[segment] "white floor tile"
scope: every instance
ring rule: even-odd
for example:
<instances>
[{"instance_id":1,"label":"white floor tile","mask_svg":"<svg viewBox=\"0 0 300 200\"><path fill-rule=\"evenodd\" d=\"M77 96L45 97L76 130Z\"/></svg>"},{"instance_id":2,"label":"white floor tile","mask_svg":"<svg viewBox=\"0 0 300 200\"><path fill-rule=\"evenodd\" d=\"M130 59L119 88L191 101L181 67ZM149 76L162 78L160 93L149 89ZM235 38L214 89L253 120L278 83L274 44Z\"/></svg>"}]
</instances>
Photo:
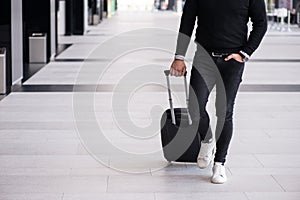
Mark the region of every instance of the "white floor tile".
<instances>
[{"instance_id":1,"label":"white floor tile","mask_svg":"<svg viewBox=\"0 0 300 200\"><path fill-rule=\"evenodd\" d=\"M155 200L154 194L149 193L145 194L136 193L130 194L118 193L120 194L112 193L114 194L107 193L105 194L84 194L80 195L76 194L64 194L63 199L61 200L87 200L85 199L92 200L97 200L101 199L110 200L142 200L140 199L147 200Z\"/></svg>"},{"instance_id":2,"label":"white floor tile","mask_svg":"<svg viewBox=\"0 0 300 200\"><path fill-rule=\"evenodd\" d=\"M249 200L264 200L268 199L277 200L298 200L300 196L300 193L298 192L278 192L270 193L265 192L261 193L255 192L252 193L246 192L246 195Z\"/></svg>"},{"instance_id":3,"label":"white floor tile","mask_svg":"<svg viewBox=\"0 0 300 200\"><path fill-rule=\"evenodd\" d=\"M44 193L40 194L32 193L25 193L23 194L0 194L0 200L42 200L40 199L47 200L61 200L63 196L63 194L48 194Z\"/></svg>"},{"instance_id":4,"label":"white floor tile","mask_svg":"<svg viewBox=\"0 0 300 200\"><path fill-rule=\"evenodd\" d=\"M300 186L299 188L300 180L299 175L273 175L274 179L276 180L278 184L280 184L283 189L288 192L300 192Z\"/></svg>"},{"instance_id":5,"label":"white floor tile","mask_svg":"<svg viewBox=\"0 0 300 200\"><path fill-rule=\"evenodd\" d=\"M283 154L277 153L279 154L256 154L255 156L259 161L259 162L263 164L264 167L283 168L299 168L300 166L300 156L297 154Z\"/></svg>"},{"instance_id":6,"label":"white floor tile","mask_svg":"<svg viewBox=\"0 0 300 200\"><path fill-rule=\"evenodd\" d=\"M276 192L283 191L282 189L275 181L271 176L231 176L227 184L221 185L217 185L210 183L210 176L206 175L201 176L193 175L186 175L184 176L151 176L153 177L145 176L134 176L134 178L131 176L110 176L108 184L108 192L160 192L164 193L173 192L187 193L196 192L224 192L229 191L234 192L251 191L272 192L270 191Z\"/></svg>"},{"instance_id":7,"label":"white floor tile","mask_svg":"<svg viewBox=\"0 0 300 200\"><path fill-rule=\"evenodd\" d=\"M220 200L218 199L226 200L230 200L234 199L241 200L247 200L247 198L244 193L234 192L204 192L202 193L198 192L194 192L192 193L156 193L156 200L185 200L196 199L215 200Z\"/></svg>"}]
</instances>

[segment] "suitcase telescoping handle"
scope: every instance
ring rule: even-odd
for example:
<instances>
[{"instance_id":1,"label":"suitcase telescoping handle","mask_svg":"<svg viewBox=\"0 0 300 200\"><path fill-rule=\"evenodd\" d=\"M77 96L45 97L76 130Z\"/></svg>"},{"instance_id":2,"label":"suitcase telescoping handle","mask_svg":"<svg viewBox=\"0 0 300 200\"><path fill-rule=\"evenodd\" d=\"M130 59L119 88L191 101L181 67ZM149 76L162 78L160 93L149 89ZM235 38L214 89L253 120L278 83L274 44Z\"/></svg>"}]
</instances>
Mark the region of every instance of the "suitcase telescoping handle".
<instances>
[{"instance_id":1,"label":"suitcase telescoping handle","mask_svg":"<svg viewBox=\"0 0 300 200\"><path fill-rule=\"evenodd\" d=\"M173 103L171 91L170 78L170 70L165 70L164 72L166 76L167 82L168 91L169 99L170 108L172 121L173 124L176 125L176 121L174 108ZM186 102L188 118L188 121L191 126L192 122L189 112L189 100L188 87L186 75L188 73L185 73L184 76L184 85L186 97Z\"/></svg>"}]
</instances>

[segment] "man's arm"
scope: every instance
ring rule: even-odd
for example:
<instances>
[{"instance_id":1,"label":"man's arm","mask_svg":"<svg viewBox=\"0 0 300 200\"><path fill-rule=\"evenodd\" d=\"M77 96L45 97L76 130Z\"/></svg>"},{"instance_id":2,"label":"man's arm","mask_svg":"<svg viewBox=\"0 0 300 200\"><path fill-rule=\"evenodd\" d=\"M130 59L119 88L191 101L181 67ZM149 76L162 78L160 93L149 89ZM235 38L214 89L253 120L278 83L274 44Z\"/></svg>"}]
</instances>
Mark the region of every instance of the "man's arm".
<instances>
[{"instance_id":1,"label":"man's arm","mask_svg":"<svg viewBox=\"0 0 300 200\"><path fill-rule=\"evenodd\" d=\"M261 42L267 30L267 23L266 10L264 0L250 0L249 11L249 18L250 16L252 23L253 21L253 29L250 34L247 44L242 48L242 52L246 53L247 55L251 56L256 49L257 49Z\"/></svg>"},{"instance_id":2,"label":"man's arm","mask_svg":"<svg viewBox=\"0 0 300 200\"><path fill-rule=\"evenodd\" d=\"M186 71L186 66L184 62L184 58L186 54L191 38L193 31L197 15L198 4L198 0L186 0L186 2L183 10L183 14L182 14L180 27L177 41L177 45L176 49L175 58L171 66L171 70L170 71L171 75L180 76L184 75Z\"/></svg>"},{"instance_id":3,"label":"man's arm","mask_svg":"<svg viewBox=\"0 0 300 200\"><path fill-rule=\"evenodd\" d=\"M198 5L198 0L186 0L182 15L181 20L177 42L176 53L176 55L180 55L184 57L186 54L188 46L190 42L191 37L193 32L196 19L197 15Z\"/></svg>"}]
</instances>

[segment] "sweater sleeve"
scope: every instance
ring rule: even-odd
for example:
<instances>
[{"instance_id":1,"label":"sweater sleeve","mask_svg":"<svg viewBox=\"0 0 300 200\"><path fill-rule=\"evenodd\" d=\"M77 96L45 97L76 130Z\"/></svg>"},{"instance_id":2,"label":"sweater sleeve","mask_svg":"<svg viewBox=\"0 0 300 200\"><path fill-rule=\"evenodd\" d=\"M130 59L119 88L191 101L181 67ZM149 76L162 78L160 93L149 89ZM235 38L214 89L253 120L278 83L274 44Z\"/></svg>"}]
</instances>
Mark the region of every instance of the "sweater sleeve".
<instances>
[{"instance_id":1,"label":"sweater sleeve","mask_svg":"<svg viewBox=\"0 0 300 200\"><path fill-rule=\"evenodd\" d=\"M198 5L198 0L186 0L181 19L181 22L178 36L177 40L176 55L180 55L185 56L187 51L188 46L190 42L191 38L194 28L197 15Z\"/></svg>"},{"instance_id":2,"label":"sweater sleeve","mask_svg":"<svg viewBox=\"0 0 300 200\"><path fill-rule=\"evenodd\" d=\"M261 42L267 30L267 21L265 4L264 0L250 0L249 11L249 16L251 20L253 23L253 29L251 32L246 45L241 49L245 52L250 56L251 56L256 49L257 49Z\"/></svg>"}]
</instances>

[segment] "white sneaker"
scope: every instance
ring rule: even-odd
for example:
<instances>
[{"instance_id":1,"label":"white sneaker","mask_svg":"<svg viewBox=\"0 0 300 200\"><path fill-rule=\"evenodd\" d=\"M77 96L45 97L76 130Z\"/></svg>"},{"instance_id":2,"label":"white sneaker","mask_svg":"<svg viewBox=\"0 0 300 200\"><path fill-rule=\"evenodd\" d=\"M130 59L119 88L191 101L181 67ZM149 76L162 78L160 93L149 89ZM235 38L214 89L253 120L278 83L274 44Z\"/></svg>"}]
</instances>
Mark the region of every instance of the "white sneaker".
<instances>
[{"instance_id":1,"label":"white sneaker","mask_svg":"<svg viewBox=\"0 0 300 200\"><path fill-rule=\"evenodd\" d=\"M221 164L223 163L217 162L216 162L213 167L213 174L211 180L212 183L218 184L222 184L226 182L227 181L226 170L224 165Z\"/></svg>"},{"instance_id":2,"label":"white sneaker","mask_svg":"<svg viewBox=\"0 0 300 200\"><path fill-rule=\"evenodd\" d=\"M199 167L199 168L204 169L210 164L212 160L214 155L215 143L216 142L212 141L208 143L201 142L201 146L199 154L198 153L197 163Z\"/></svg>"}]
</instances>

